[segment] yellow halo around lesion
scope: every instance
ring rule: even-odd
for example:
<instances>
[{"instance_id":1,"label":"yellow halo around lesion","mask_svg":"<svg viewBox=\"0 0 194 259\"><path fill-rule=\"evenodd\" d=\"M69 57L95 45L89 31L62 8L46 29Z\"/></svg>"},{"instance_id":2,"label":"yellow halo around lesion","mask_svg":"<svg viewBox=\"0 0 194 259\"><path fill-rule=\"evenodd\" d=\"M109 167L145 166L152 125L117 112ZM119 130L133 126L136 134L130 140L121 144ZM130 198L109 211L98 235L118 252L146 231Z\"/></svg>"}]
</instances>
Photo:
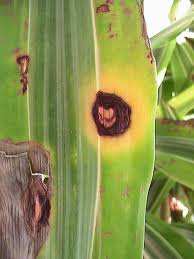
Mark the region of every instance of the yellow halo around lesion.
<instances>
[{"instance_id":1,"label":"yellow halo around lesion","mask_svg":"<svg viewBox=\"0 0 194 259\"><path fill-rule=\"evenodd\" d=\"M95 87L87 88L87 93L83 94L84 102L84 109L85 123L84 127L86 130L86 134L90 140L91 143L96 144L97 142L98 133L92 115L92 108L96 98L96 93L98 90L107 93L111 93L116 95L120 97L130 106L131 110L131 124L128 130L123 134L115 137L103 136L100 137L101 145L101 153L115 153L128 150L133 149L140 140L144 137L146 133L146 129L149 128L150 122L152 119L152 111L151 106L149 102L148 92L146 85L142 85L142 81L146 81L139 78L135 78L134 74L129 72L128 74L123 76L119 73L114 73L110 71L106 71L105 73L101 74L100 83L100 89L95 89ZM88 89L92 89L89 93Z\"/></svg>"}]
</instances>

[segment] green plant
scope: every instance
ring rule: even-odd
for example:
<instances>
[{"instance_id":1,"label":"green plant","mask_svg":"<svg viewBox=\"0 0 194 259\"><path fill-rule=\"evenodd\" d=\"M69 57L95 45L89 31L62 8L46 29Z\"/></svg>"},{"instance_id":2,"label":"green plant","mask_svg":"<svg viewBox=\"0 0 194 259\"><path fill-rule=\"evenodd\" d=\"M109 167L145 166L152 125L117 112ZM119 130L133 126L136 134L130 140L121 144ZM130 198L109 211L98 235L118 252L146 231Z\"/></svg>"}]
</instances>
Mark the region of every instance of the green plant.
<instances>
[{"instance_id":1,"label":"green plant","mask_svg":"<svg viewBox=\"0 0 194 259\"><path fill-rule=\"evenodd\" d=\"M193 258L194 246L192 237L193 233L193 181L193 119L189 119L193 116L193 78L194 60L192 39L186 38L184 43L176 43L174 36L177 35L173 30L180 21L177 21L168 28L154 37L154 40L160 42L160 36L164 33L174 35L171 39L171 41L161 48L157 49L155 53L158 61L158 68L165 68L165 73L163 72L163 79L161 80L159 105L157 110L156 131L156 156L154 176L152 182L148 197L146 224L145 249L144 254L144 258ZM193 17L186 26L192 30L192 23ZM193 12L192 8L185 16L182 21ZM183 213L186 208L187 215ZM161 54L166 51L165 55ZM183 203L185 207L180 203Z\"/></svg>"},{"instance_id":2,"label":"green plant","mask_svg":"<svg viewBox=\"0 0 194 259\"><path fill-rule=\"evenodd\" d=\"M15 141L31 140L42 144L50 153L53 175L54 190L51 210L49 238L39 254L38 258L70 258L141 259L143 252L144 226L147 195L150 184L147 207L144 258L148 259L157 258L178 258L189 259L194 257L194 251L192 218L194 207L194 176L192 172L194 163L193 157L194 143L193 119L188 120L188 116L193 116L194 102L193 74L194 68L193 39L187 38L185 43L177 44L176 37L187 28L193 29L194 9L190 9L181 20L173 22L176 16L176 9L180 1L175 1L170 11L171 25L150 39L155 54L158 76L159 98L156 116L156 147L154 148L154 121L157 91L156 84L155 63L152 55L140 6L137 1L85 0L81 2L74 0L39 1L35 0L23 1L19 0L9 1L1 0L0 5L0 28L1 32L0 43L0 65L1 79L0 98L1 112L0 136L7 144L11 143L10 138ZM40 196L35 192L35 203L34 221L39 220L41 213L44 208L40 202ZM16 62L17 57L26 54L30 55L29 72L24 66L22 75L21 65ZM127 114L126 118L114 127L114 131L107 131L115 122L115 113L118 109L123 114ZM185 218L177 204L177 200L181 200L187 207L189 211ZM21 76L28 77L29 83L26 94L21 94L25 79ZM156 158L153 178L151 183L155 148ZM35 164L29 159L32 171ZM31 151L25 149L28 159ZM119 136L102 136L106 133ZM49 172L39 172L42 177ZM15 158L20 159L20 155L14 153ZM48 182L52 180L49 173ZM171 217L171 224L167 224ZM11 29L6 29L5 24Z\"/></svg>"}]
</instances>

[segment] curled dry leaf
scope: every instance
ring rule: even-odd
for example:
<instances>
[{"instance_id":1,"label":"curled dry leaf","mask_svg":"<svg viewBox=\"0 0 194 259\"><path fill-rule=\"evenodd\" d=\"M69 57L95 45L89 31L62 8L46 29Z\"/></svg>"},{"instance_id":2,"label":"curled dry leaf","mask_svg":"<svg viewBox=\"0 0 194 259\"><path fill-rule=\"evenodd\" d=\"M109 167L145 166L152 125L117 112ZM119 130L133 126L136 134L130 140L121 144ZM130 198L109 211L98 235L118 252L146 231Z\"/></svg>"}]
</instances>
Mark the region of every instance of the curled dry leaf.
<instances>
[{"instance_id":1,"label":"curled dry leaf","mask_svg":"<svg viewBox=\"0 0 194 259\"><path fill-rule=\"evenodd\" d=\"M50 204L51 196L51 180L52 182L51 171L50 156L43 146L33 142L14 143L10 140L2 140L0 143L0 221L0 258L10 258L14 259L23 258L31 259L35 258L48 235L49 227L49 218L51 206ZM43 181L44 175L47 177L47 181Z\"/></svg>"}]
</instances>

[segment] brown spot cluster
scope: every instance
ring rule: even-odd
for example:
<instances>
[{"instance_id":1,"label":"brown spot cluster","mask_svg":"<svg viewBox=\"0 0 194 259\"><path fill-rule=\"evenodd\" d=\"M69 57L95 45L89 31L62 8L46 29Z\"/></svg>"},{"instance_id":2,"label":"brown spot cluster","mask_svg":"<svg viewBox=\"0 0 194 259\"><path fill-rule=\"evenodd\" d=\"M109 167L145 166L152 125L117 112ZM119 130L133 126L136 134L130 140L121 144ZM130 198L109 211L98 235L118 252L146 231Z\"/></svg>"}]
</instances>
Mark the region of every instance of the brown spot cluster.
<instances>
[{"instance_id":1,"label":"brown spot cluster","mask_svg":"<svg viewBox=\"0 0 194 259\"><path fill-rule=\"evenodd\" d=\"M123 12L126 16L130 16L131 14L131 10L129 8L125 8L124 7Z\"/></svg>"},{"instance_id":2,"label":"brown spot cluster","mask_svg":"<svg viewBox=\"0 0 194 259\"><path fill-rule=\"evenodd\" d=\"M154 62L154 58L151 50L147 55L147 58L151 64Z\"/></svg>"},{"instance_id":3,"label":"brown spot cluster","mask_svg":"<svg viewBox=\"0 0 194 259\"><path fill-rule=\"evenodd\" d=\"M110 22L108 25L108 31L107 29L108 35L108 37L112 39L113 38L117 38L117 33L114 33L112 29L112 25Z\"/></svg>"},{"instance_id":4,"label":"brown spot cluster","mask_svg":"<svg viewBox=\"0 0 194 259\"><path fill-rule=\"evenodd\" d=\"M111 231L106 231L108 232L104 232L102 233L104 238L106 239L110 239L112 236L113 235Z\"/></svg>"},{"instance_id":5,"label":"brown spot cluster","mask_svg":"<svg viewBox=\"0 0 194 259\"><path fill-rule=\"evenodd\" d=\"M109 6L108 4L103 4L101 5L96 8L96 12L97 14L102 13L106 13L110 11Z\"/></svg>"},{"instance_id":6,"label":"brown spot cluster","mask_svg":"<svg viewBox=\"0 0 194 259\"><path fill-rule=\"evenodd\" d=\"M20 80L22 87L22 94L24 95L26 93L28 86L28 68L30 60L29 56L27 55L21 55L23 56L18 56L16 60L18 65L19 65L20 69L20 76L21 76Z\"/></svg>"},{"instance_id":7,"label":"brown spot cluster","mask_svg":"<svg viewBox=\"0 0 194 259\"><path fill-rule=\"evenodd\" d=\"M107 1L103 4L102 4L96 8L96 12L97 14L101 13L105 13L110 12L110 6L108 6L113 4L113 0L105 0Z\"/></svg>"},{"instance_id":8,"label":"brown spot cluster","mask_svg":"<svg viewBox=\"0 0 194 259\"><path fill-rule=\"evenodd\" d=\"M109 4L113 4L113 0L106 0L106 3Z\"/></svg>"},{"instance_id":9,"label":"brown spot cluster","mask_svg":"<svg viewBox=\"0 0 194 259\"><path fill-rule=\"evenodd\" d=\"M143 10L140 2L138 1L137 1L139 8L142 21L142 37L144 38L145 44L149 52L147 56L147 57L150 62L150 64L152 64L156 61L155 60L152 50L149 38L148 36L146 24Z\"/></svg>"},{"instance_id":10,"label":"brown spot cluster","mask_svg":"<svg viewBox=\"0 0 194 259\"><path fill-rule=\"evenodd\" d=\"M121 6L124 14L127 16L130 16L132 13L131 9L130 8L129 9L125 0L121 0L120 3Z\"/></svg>"},{"instance_id":11,"label":"brown spot cluster","mask_svg":"<svg viewBox=\"0 0 194 259\"><path fill-rule=\"evenodd\" d=\"M98 134L101 136L117 136L122 134L126 132L126 130L130 127L131 121L131 109L127 103L120 97L114 94L106 93L99 91L96 96L96 99L93 106L92 111L93 118L97 128Z\"/></svg>"}]
</instances>

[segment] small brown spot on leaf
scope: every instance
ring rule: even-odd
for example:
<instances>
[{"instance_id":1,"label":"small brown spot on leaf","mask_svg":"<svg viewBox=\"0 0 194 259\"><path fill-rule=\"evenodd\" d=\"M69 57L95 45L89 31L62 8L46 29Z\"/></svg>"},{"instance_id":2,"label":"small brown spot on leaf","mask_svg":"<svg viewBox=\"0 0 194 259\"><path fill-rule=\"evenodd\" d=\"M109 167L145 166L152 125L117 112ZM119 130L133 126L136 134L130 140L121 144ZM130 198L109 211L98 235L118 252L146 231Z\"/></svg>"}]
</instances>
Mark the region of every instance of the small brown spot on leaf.
<instances>
[{"instance_id":1,"label":"small brown spot on leaf","mask_svg":"<svg viewBox=\"0 0 194 259\"><path fill-rule=\"evenodd\" d=\"M14 48L16 49L12 49L14 50L12 51L14 55L19 55L20 51L20 48Z\"/></svg>"},{"instance_id":2,"label":"small brown spot on leaf","mask_svg":"<svg viewBox=\"0 0 194 259\"><path fill-rule=\"evenodd\" d=\"M100 195L101 195L105 192L105 188L101 185L100 186Z\"/></svg>"},{"instance_id":3,"label":"small brown spot on leaf","mask_svg":"<svg viewBox=\"0 0 194 259\"><path fill-rule=\"evenodd\" d=\"M120 0L121 7L122 5L124 8L125 4L125 0Z\"/></svg>"},{"instance_id":4,"label":"small brown spot on leaf","mask_svg":"<svg viewBox=\"0 0 194 259\"><path fill-rule=\"evenodd\" d=\"M171 164L172 164L176 163L176 159L171 158L169 162Z\"/></svg>"},{"instance_id":5,"label":"small brown spot on leaf","mask_svg":"<svg viewBox=\"0 0 194 259\"><path fill-rule=\"evenodd\" d=\"M102 13L106 13L110 11L109 6L108 4L103 4L101 5L96 8L96 12L97 14Z\"/></svg>"},{"instance_id":6,"label":"small brown spot on leaf","mask_svg":"<svg viewBox=\"0 0 194 259\"><path fill-rule=\"evenodd\" d=\"M29 20L26 19L24 22L24 26L27 31L29 27Z\"/></svg>"},{"instance_id":7,"label":"small brown spot on leaf","mask_svg":"<svg viewBox=\"0 0 194 259\"><path fill-rule=\"evenodd\" d=\"M112 26L111 22L108 26L108 32L109 34L112 30Z\"/></svg>"},{"instance_id":8,"label":"small brown spot on leaf","mask_svg":"<svg viewBox=\"0 0 194 259\"><path fill-rule=\"evenodd\" d=\"M117 38L117 34L115 33L116 34L111 34L110 33L109 38L114 39L112 38Z\"/></svg>"},{"instance_id":9,"label":"small brown spot on leaf","mask_svg":"<svg viewBox=\"0 0 194 259\"><path fill-rule=\"evenodd\" d=\"M106 3L109 4L113 4L113 0L106 0Z\"/></svg>"},{"instance_id":10,"label":"small brown spot on leaf","mask_svg":"<svg viewBox=\"0 0 194 259\"><path fill-rule=\"evenodd\" d=\"M112 17L116 17L118 15L116 13L112 12L111 15Z\"/></svg>"},{"instance_id":11,"label":"small brown spot on leaf","mask_svg":"<svg viewBox=\"0 0 194 259\"><path fill-rule=\"evenodd\" d=\"M147 56L147 58L150 62L152 65L154 61L154 58L152 52L150 51Z\"/></svg>"},{"instance_id":12,"label":"small brown spot on leaf","mask_svg":"<svg viewBox=\"0 0 194 259\"><path fill-rule=\"evenodd\" d=\"M126 16L130 16L131 14L131 10L128 8L124 8L123 12Z\"/></svg>"},{"instance_id":13,"label":"small brown spot on leaf","mask_svg":"<svg viewBox=\"0 0 194 259\"><path fill-rule=\"evenodd\" d=\"M112 232L108 231L110 232L104 232L103 235L104 238L108 239L112 237Z\"/></svg>"}]
</instances>

